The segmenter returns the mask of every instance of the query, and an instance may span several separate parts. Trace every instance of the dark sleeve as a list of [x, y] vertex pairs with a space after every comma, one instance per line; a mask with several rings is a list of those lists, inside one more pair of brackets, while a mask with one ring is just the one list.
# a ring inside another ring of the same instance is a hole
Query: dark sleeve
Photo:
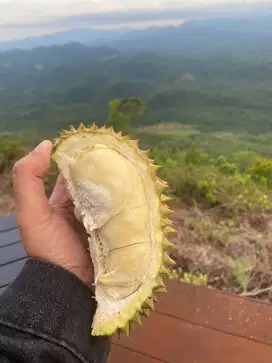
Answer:
[[54, 363], [76, 363], [80, 362], [103, 363], [107, 361], [110, 348], [110, 340], [105, 337], [91, 337], [91, 326], [96, 307], [95, 301], [92, 296], [92, 292], [74, 275], [68, 271], [58, 266], [45, 262], [29, 258], [24, 266], [23, 270], [14, 282], [10, 284], [0, 297], [0, 362], [41, 363], [47, 362]]

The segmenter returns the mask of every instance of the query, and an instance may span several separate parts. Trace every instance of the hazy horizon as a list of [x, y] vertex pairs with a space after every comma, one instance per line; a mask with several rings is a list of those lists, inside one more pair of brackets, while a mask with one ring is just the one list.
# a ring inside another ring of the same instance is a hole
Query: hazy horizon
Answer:
[[75, 28], [100, 28], [104, 29], [128, 27], [142, 28], [154, 25], [173, 25], [182, 24], [184, 21], [200, 17], [229, 16], [234, 16], [246, 14], [248, 12], [267, 10], [267, 5], [272, 12], [272, 3], [256, 0], [184, 0], [176, 1], [166, 0], [162, 1], [154, 0], [149, 1], [149, 7], [146, 6], [144, 0], [139, 0], [136, 6], [134, 1], [128, 0], [59, 0], [57, 4], [54, 0], [47, 0], [47, 2], [38, 4], [32, 0], [0, 0], [0, 41], [5, 41], [25, 38], [31, 36], [35, 36], [69, 30]]

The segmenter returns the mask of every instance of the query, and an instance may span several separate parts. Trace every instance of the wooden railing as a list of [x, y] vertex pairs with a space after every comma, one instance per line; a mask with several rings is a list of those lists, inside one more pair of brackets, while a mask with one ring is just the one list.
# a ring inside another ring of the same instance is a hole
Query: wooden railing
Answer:
[[272, 305], [258, 302], [205, 288], [184, 284], [180, 282], [168, 281], [168, 293], [161, 295], [159, 302], [156, 306], [156, 312], [151, 313], [150, 317], [144, 321], [142, 326], [138, 326], [134, 329], [129, 338], [122, 336], [120, 340], [117, 336], [113, 338], [112, 351], [108, 363], [157, 363], [161, 362], [176, 363], [272, 363]]

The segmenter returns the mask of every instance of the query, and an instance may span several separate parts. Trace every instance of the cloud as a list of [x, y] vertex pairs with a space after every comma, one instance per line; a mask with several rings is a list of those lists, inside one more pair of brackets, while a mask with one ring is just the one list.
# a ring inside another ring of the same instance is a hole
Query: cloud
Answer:
[[[132, 11], [138, 9], [148, 9], [177, 8], [200, 7], [213, 4], [232, 3], [243, 3], [243, 0], [148, 0], [150, 1], [142, 0], [58, 0], [0, 0], [0, 24], [15, 23], [37, 23], [46, 21], [56, 17], [60, 17], [84, 14], [92, 12], [94, 13], [127, 10]], [[255, 0], [246, 0], [249, 2]]]
[[82, 27], [86, 26], [91, 27], [116, 25], [121, 24], [128, 24], [142, 21], [144, 22], [149, 21], [172, 20], [183, 19], [191, 14], [191, 12], [183, 9], [179, 10], [170, 8], [171, 9], [146, 9], [130, 11], [124, 11], [98, 12], [65, 17], [61, 17], [51, 20], [39, 23], [13, 23], [2, 25], [1, 28], [34, 28], [57, 27], [61, 28], [82, 26]]
[[69, 16], [93, 12], [102, 12], [117, 11], [129, 9], [131, 10], [139, 8], [155, 8], [159, 6], [160, 0], [149, 0], [147, 7], [145, 4], [145, 0], [138, 0], [137, 2], [132, 0], [56, 0], [0, 0], [0, 24], [11, 23], [35, 23], [50, 19], [54, 17]]
[[[198, 7], [194, 8], [190, 7], [179, 7], [173, 6], [166, 8], [160, 7], [146, 9], [140, 8], [128, 11], [123, 9], [119, 10], [103, 11], [95, 11], [68, 16], [55, 17], [44, 19], [38, 23], [29, 22], [21, 23], [7, 23], [0, 26], [3, 29], [7, 28], [12, 29], [20, 28], [31, 29], [39, 29], [54, 28], [65, 29], [75, 27], [92, 27], [115, 26], [122, 24], [131, 24], [139, 22], [148, 22], [181, 20], [205, 16], [219, 16], [226, 13], [226, 11], [233, 15], [239, 15], [241, 14], [240, 10], [245, 10], [245, 7], [236, 7], [232, 8], [228, 6], [215, 7]], [[255, 10], [250, 7], [250, 11]], [[201, 1], [194, 1], [198, 3]]]
[[[49, 33], [79, 27], [104, 27], [133, 26], [140, 23], [147, 25], [163, 23], [173, 24], [187, 19], [205, 16], [211, 16], [232, 11], [233, 16], [238, 14], [239, 7], [232, 8], [229, 4], [243, 4], [244, 0], [149, 0], [147, 5], [145, 0], [98, 0], [0, 0], [0, 41], [10, 39], [21, 38], [27, 36]], [[250, 3], [261, 3], [257, 0], [246, 0]]]

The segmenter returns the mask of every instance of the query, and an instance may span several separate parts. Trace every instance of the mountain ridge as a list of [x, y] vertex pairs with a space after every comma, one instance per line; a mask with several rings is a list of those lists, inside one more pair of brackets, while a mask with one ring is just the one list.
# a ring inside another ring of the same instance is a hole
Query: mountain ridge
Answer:
[[272, 11], [267, 14], [251, 15], [244, 17], [231, 17], [223, 18], [219, 17], [211, 19], [193, 19], [177, 25], [154, 26], [150, 26], [144, 29], [131, 28], [111, 29], [81, 28], [76, 28], [65, 31], [56, 32], [51, 34], [39, 35], [16, 40], [4, 41], [0, 42], [0, 50], [1, 52], [10, 50], [14, 48], [21, 49], [30, 49], [42, 46], [61, 45], [72, 42], [76, 42], [89, 45], [96, 45], [100, 43], [123, 42], [145, 39], [147, 37], [158, 37], [165, 32], [171, 32], [175, 35], [178, 31], [181, 37], [183, 32], [205, 31], [218, 32], [229, 32], [229, 35], [234, 34], [245, 34], [255, 36], [272, 36]]

